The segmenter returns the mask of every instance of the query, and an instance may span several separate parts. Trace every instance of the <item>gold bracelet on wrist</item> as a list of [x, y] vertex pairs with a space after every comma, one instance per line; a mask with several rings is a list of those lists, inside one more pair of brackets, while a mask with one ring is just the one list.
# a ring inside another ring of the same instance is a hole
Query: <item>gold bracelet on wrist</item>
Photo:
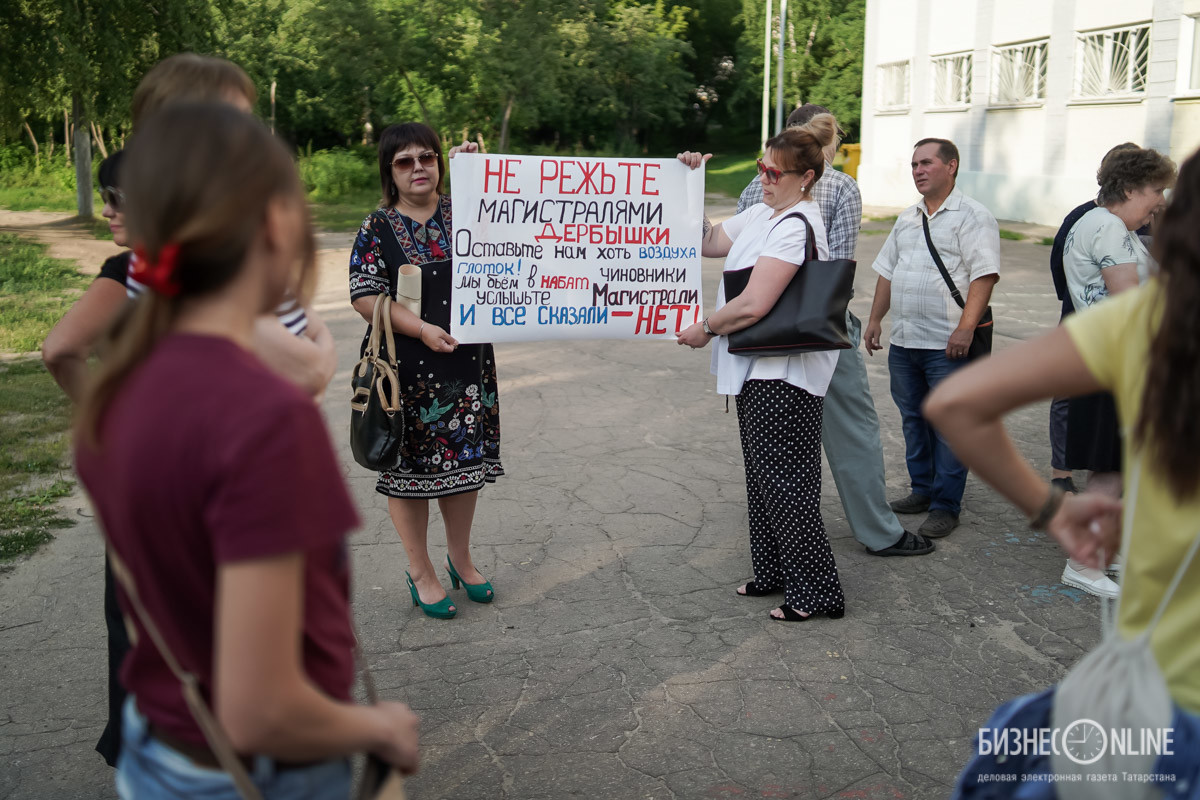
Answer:
[[1066, 494], [1064, 490], [1057, 486], [1051, 486], [1050, 493], [1046, 501], [1036, 515], [1029, 520], [1029, 528], [1034, 531], [1044, 531], [1050, 521], [1058, 511], [1061, 506]]

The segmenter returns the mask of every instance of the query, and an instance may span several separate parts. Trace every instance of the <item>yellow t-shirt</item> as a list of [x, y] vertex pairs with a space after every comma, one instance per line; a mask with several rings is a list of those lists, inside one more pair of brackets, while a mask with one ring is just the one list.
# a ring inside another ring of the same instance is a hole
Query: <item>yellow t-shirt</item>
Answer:
[[[1181, 504], [1173, 496], [1155, 465], [1147, 460], [1130, 439], [1141, 410], [1151, 338], [1162, 313], [1158, 303], [1163, 287], [1157, 279], [1069, 317], [1064, 325], [1093, 377], [1114, 395], [1123, 434], [1123, 461], [1126, 503], [1135, 503], [1132, 538], [1123, 572], [1119, 630], [1128, 639], [1145, 630], [1192, 541], [1200, 532], [1200, 495], [1194, 495]], [[1175, 701], [1192, 712], [1200, 712], [1200, 554], [1196, 555], [1152, 636], [1152, 648]], [[1136, 458], [1141, 461], [1141, 475], [1137, 498], [1130, 496], [1130, 482]]]

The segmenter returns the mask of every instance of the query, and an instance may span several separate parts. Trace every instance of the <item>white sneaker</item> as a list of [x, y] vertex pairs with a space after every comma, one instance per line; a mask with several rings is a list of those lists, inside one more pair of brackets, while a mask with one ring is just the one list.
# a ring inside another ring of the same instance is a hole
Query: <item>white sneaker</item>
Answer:
[[1070, 560], [1066, 565], [1061, 579], [1062, 583], [1082, 590], [1092, 595], [1104, 598], [1115, 599], [1119, 597], [1120, 589], [1118, 585], [1106, 575], [1103, 570], [1081, 566], [1077, 567]]

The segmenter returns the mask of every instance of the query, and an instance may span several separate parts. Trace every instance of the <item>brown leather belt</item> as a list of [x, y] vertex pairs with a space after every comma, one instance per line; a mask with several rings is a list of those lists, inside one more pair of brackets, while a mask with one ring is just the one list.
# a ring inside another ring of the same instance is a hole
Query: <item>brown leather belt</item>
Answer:
[[[204, 768], [216, 770], [224, 769], [215, 755], [209, 747], [188, 742], [171, 735], [151, 723], [149, 727], [149, 734], [171, 749], [186, 757], [195, 765]], [[316, 761], [296, 762], [274, 761], [276, 771], [295, 770], [309, 767], [321, 762]], [[253, 773], [254, 757], [238, 754], [238, 759], [249, 773]]]

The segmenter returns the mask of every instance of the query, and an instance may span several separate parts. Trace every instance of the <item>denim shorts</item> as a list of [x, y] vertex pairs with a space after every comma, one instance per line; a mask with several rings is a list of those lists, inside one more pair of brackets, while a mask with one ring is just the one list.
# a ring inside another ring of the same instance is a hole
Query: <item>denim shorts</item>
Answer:
[[[196, 765], [186, 756], [172, 749], [151, 735], [146, 719], [137, 709], [133, 697], [128, 697], [124, 706], [122, 744], [116, 775], [116, 790], [121, 800], [242, 800], [232, 779], [227, 772]], [[329, 798], [348, 799], [351, 789], [351, 769], [348, 759], [336, 759], [300, 768], [277, 769], [275, 761], [265, 756], [254, 756], [250, 776], [266, 800], [313, 800]]]

